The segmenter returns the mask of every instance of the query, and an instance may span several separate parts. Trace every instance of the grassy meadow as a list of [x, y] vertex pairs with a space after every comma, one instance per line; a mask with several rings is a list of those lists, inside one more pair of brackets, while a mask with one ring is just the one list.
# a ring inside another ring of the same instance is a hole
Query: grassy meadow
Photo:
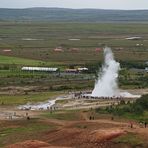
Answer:
[[26, 59], [26, 58], [13, 57], [0, 55], [0, 65], [6, 65], [4, 64], [11, 65], [19, 65], [24, 66], [22, 65], [31, 66], [44, 66], [44, 65], [48, 66], [52, 66], [56, 64], [56, 62], [46, 62], [39, 60]]
[[[0, 54], [9, 56], [20, 57], [30, 59], [35, 59], [47, 62], [59, 62], [63, 64], [81, 64], [102, 61], [102, 52], [97, 52], [94, 50], [98, 47], [102, 48], [106, 45], [113, 48], [115, 56], [118, 60], [139, 61], [143, 61], [147, 60], [148, 55], [147, 51], [148, 47], [148, 33], [147, 24], [139, 24], [133, 23], [129, 24], [107, 23], [106, 24], [102, 23], [57, 23], [25, 22], [0, 22]], [[126, 40], [125, 38], [132, 36], [139, 36], [143, 38], [140, 40]], [[62, 47], [65, 52], [56, 52], [52, 50], [57, 47]], [[4, 52], [3, 49], [11, 49], [11, 52]], [[76, 52], [73, 48], [79, 48]], [[72, 39], [79, 39], [77, 40], [70, 40]], [[36, 62], [32, 62], [32, 64]]]
[[[148, 60], [148, 27], [147, 23], [70, 23], [32, 22], [20, 22], [14, 21], [4, 22], [0, 21], [0, 87], [15, 86], [39, 86], [42, 91], [72, 90], [91, 89], [93, 88], [96, 74], [103, 61], [103, 47], [107, 46], [111, 47], [115, 55], [116, 60], [120, 62], [123, 69], [120, 74], [119, 79], [119, 84], [121, 88], [147, 88], [146, 82], [148, 78], [148, 73], [131, 72], [129, 68], [139, 68], [144, 69], [146, 66], [145, 62]], [[32, 72], [21, 72], [21, 66], [40, 66], [59, 67], [62, 73], [67, 68], [84, 67], [88, 67], [90, 71], [86, 74], [68, 75], [62, 74], [55, 74]], [[139, 40], [127, 40], [126, 37], [138, 36], [142, 38]], [[62, 52], [53, 51], [57, 47], [63, 48]], [[100, 48], [100, 51], [96, 51], [96, 48]], [[42, 89], [45, 85], [47, 89]]]
[[28, 102], [32, 102], [33, 103], [46, 101], [50, 99], [54, 98], [59, 95], [63, 93], [64, 92], [58, 92], [54, 91], [52, 92], [42, 92], [38, 93], [40, 92], [26, 94], [16, 95], [0, 95], [0, 103], [4, 105], [18, 105], [23, 104], [21, 105], [28, 103]]

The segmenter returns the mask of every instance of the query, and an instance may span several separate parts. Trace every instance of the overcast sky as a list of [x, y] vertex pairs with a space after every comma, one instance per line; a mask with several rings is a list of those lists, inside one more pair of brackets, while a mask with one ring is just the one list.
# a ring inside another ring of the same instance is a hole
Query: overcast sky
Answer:
[[110, 9], [148, 9], [148, 0], [0, 0], [0, 8], [20, 8], [37, 7], [54, 7], [71, 8], [93, 8]]

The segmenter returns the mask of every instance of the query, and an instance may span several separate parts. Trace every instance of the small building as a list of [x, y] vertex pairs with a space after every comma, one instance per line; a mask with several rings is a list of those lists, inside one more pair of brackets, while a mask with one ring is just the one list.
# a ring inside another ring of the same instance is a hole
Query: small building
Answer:
[[81, 39], [76, 38], [72, 38], [67, 40], [74, 41], [79, 41]]
[[88, 68], [84, 67], [83, 68], [79, 68], [71, 69], [65, 69], [65, 72], [68, 73], [79, 73], [88, 71]]
[[136, 37], [132, 37], [124, 38], [127, 40], [138, 40], [142, 39], [142, 37], [134, 36]]
[[96, 48], [95, 51], [97, 52], [99, 52], [103, 49], [101, 48]]
[[69, 49], [69, 51], [78, 52], [79, 50], [79, 48], [73, 48]]
[[60, 70], [58, 68], [54, 68], [44, 67], [22, 67], [21, 70], [24, 71], [34, 71], [47, 72], [57, 72]]
[[13, 50], [9, 49], [3, 49], [3, 52], [11, 52]]
[[56, 52], [63, 52], [64, 50], [60, 47], [58, 47], [53, 50]]
[[77, 69], [79, 73], [80, 72], [84, 72], [88, 71], [88, 68], [84, 67], [83, 68], [79, 68]]
[[76, 69], [65, 69], [65, 72], [68, 73], [78, 73], [78, 70]]

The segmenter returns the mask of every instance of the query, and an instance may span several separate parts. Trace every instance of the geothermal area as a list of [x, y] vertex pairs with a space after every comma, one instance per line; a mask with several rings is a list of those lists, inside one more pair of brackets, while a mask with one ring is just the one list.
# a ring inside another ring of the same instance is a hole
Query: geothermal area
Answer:
[[110, 48], [106, 47], [105, 49], [104, 47], [104, 56], [105, 60], [103, 65], [98, 74], [98, 80], [97, 78], [96, 83], [93, 91], [92, 92], [91, 96], [96, 97], [115, 97], [132, 98], [138, 98], [141, 96], [139, 95], [133, 95], [127, 92], [121, 92], [118, 87], [118, 78], [120, 67], [120, 63], [119, 63], [116, 61], [115, 60], [112, 52]]
[[[57, 148], [62, 147], [73, 148], [71, 147], [93, 148], [97, 147], [106, 148], [111, 147], [109, 148], [121, 147], [125, 148], [127, 144], [122, 143], [115, 143], [111, 141], [116, 138], [127, 135], [133, 131], [145, 138], [146, 140], [148, 136], [146, 128], [139, 128], [138, 122], [133, 124], [129, 121], [125, 121], [117, 117], [110, 114], [105, 115], [96, 112], [101, 107], [106, 107], [120, 104], [123, 99], [125, 103], [134, 101], [141, 96], [139, 95], [133, 95], [133, 92], [139, 94], [143, 94], [138, 90], [134, 91], [130, 93], [124, 90], [120, 90], [118, 86], [118, 74], [120, 70], [120, 64], [115, 60], [112, 52], [110, 48], [106, 47], [104, 50], [104, 62], [98, 73], [98, 76], [95, 83], [93, 90], [89, 90], [73, 92], [65, 92], [60, 95], [49, 98], [46, 102], [32, 103], [28, 103], [24, 105], [16, 106], [1, 106], [0, 111], [0, 121], [2, 121], [0, 125], [6, 127], [0, 130], [0, 140], [4, 145], [8, 145], [8, 148], [33, 148], [46, 147]], [[135, 128], [131, 128], [132, 125]], [[8, 134], [9, 138], [6, 137]], [[6, 138], [3, 140], [2, 138]]]
[[[99, 101], [100, 106], [112, 105], [110, 104], [119, 102], [116, 100], [126, 99], [124, 100], [129, 100], [138, 98], [142, 95], [134, 95], [126, 91], [120, 90], [118, 86], [118, 77], [120, 69], [120, 63], [115, 60], [111, 48], [107, 47], [105, 47], [104, 50], [104, 62], [98, 73], [98, 77], [96, 80], [95, 85], [93, 90], [91, 91], [74, 92], [65, 96], [62, 96], [57, 98], [53, 100], [49, 100], [46, 102], [41, 102], [37, 104], [29, 104], [19, 106], [18, 108], [22, 110], [47, 110], [52, 108], [53, 106], [54, 110], [56, 108], [60, 109], [61, 108], [66, 108], [66, 107], [70, 109], [77, 107], [82, 108], [93, 107], [97, 107], [96, 105], [87, 103], [86, 104], [85, 100], [89, 99], [95, 99]], [[55, 102], [59, 101], [60, 100], [69, 100], [67, 104], [63, 105], [62, 106]], [[101, 100], [104, 100], [109, 102], [106, 104], [100, 104]]]

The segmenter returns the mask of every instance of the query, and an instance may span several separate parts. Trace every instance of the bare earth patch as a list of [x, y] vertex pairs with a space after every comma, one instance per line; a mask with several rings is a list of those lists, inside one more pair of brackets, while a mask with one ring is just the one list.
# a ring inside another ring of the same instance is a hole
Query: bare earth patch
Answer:
[[63, 147], [53, 146], [45, 142], [36, 140], [29, 140], [22, 142], [7, 146], [6, 148], [69, 148], [67, 147]]

